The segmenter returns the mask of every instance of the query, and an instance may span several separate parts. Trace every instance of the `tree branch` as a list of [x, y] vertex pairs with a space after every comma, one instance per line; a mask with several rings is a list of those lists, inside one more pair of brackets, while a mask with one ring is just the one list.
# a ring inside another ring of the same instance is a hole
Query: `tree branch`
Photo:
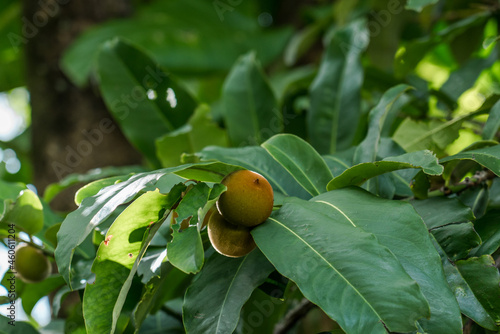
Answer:
[[282, 321], [277, 324], [274, 329], [273, 334], [285, 334], [301, 319], [306, 316], [309, 311], [316, 306], [311, 302], [308, 299], [304, 298], [297, 306], [289, 311], [285, 316]]

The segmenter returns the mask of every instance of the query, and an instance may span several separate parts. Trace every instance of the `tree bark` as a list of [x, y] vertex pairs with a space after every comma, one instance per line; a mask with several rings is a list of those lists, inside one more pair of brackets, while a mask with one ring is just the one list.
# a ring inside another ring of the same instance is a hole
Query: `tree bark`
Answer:
[[[27, 86], [30, 93], [32, 112], [32, 159], [34, 170], [34, 183], [40, 193], [52, 182], [56, 182], [71, 173], [81, 173], [93, 168], [115, 165], [113, 166], [136, 164], [141, 162], [141, 155], [134, 150], [114, 123], [95, 87], [90, 86], [81, 89], [72, 84], [60, 69], [60, 60], [66, 48], [83, 32], [94, 24], [111, 19], [129, 16], [132, 11], [130, 0], [23, 0], [23, 32], [29, 33], [25, 47], [27, 75]], [[56, 209], [65, 211], [73, 209], [72, 196], [66, 194], [53, 203]]]

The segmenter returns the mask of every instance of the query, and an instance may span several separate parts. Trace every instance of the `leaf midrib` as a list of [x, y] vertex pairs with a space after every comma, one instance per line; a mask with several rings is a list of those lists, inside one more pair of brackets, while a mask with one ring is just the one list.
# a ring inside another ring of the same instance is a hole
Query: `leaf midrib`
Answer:
[[374, 308], [365, 298], [360, 291], [355, 288], [347, 279], [347, 278], [340, 273], [332, 264], [319, 253], [308, 243], [302, 238], [292, 230], [282, 223], [274, 218], [271, 217], [267, 219], [275, 222], [287, 230], [296, 237], [308, 247], [335, 272], [345, 281], [347, 285], [351, 287], [370, 308], [378, 318], [383, 325], [384, 323], [382, 318]]
[[[308, 178], [306, 173], [291, 159], [289, 159], [287, 154], [281, 150], [276, 146], [272, 145], [266, 145], [264, 146], [271, 147], [272, 147], [277, 151], [287, 158], [287, 161], [289, 161], [309, 183], [316, 192], [316, 194], [311, 193], [308, 189], [304, 187], [304, 188], [307, 192], [313, 196], [315, 196], [321, 194], [321, 193], [316, 187], [312, 181]], [[295, 176], [295, 174], [290, 173], [293, 178], [300, 184], [302, 185], [302, 183]], [[277, 160], [277, 161], [285, 170], [289, 170], [281, 163], [281, 160]], [[268, 149], [267, 151], [274, 157], [274, 155], [270, 153]]]
[[221, 305], [221, 311], [218, 318], [216, 329], [215, 333], [219, 333], [219, 327], [221, 319], [223, 314], [222, 310], [224, 309], [225, 304], [230, 292], [233, 285], [236, 280], [235, 278], [239, 275], [238, 274], [243, 266], [243, 265], [247, 259], [246, 255], [245, 257], [238, 267], [238, 268], [227, 290], [227, 292], [224, 297], [224, 299]]

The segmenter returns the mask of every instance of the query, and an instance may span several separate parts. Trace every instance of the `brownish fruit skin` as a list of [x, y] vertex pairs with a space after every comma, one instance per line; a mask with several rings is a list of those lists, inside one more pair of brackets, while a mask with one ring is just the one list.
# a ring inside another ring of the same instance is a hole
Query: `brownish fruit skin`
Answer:
[[14, 266], [18, 276], [24, 281], [28, 283], [36, 283], [44, 280], [51, 274], [51, 263], [42, 251], [34, 247], [27, 245], [21, 245], [16, 248], [15, 257], [15, 264]]
[[271, 214], [273, 207], [273, 189], [269, 182], [260, 174], [247, 170], [239, 170], [229, 174], [220, 182], [227, 187], [227, 191], [221, 195], [217, 203], [217, 207], [219, 211], [225, 219], [234, 224], [248, 227], [252, 227], [263, 223]]
[[246, 255], [252, 251], [256, 246], [249, 229], [245, 227], [232, 224], [223, 218], [218, 211], [214, 211], [211, 216], [207, 228], [210, 241], [217, 252], [228, 257], [241, 257]]

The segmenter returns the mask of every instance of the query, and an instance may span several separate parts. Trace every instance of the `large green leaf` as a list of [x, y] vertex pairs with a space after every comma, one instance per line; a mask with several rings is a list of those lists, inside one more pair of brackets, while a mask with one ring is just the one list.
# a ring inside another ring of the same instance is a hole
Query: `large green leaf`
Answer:
[[461, 222], [465, 222], [475, 220], [472, 210], [455, 198], [438, 197], [421, 200], [412, 200], [410, 203], [422, 218], [428, 229], [432, 229], [454, 223]]
[[471, 288], [458, 269], [456, 265], [452, 264], [448, 259], [447, 256], [438, 243], [434, 239], [434, 244], [440, 255], [448, 284], [452, 290], [459, 305], [462, 313], [483, 327], [492, 330], [497, 330], [494, 320], [492, 318], [481, 304], [471, 289]]
[[233, 333], [238, 323], [241, 309], [256, 287], [262, 284], [274, 268], [262, 254], [259, 250], [255, 250], [246, 256], [236, 259], [225, 257], [215, 253], [209, 258], [203, 269], [186, 292], [183, 308], [183, 316], [186, 333], [197, 333], [218, 334]]
[[352, 143], [358, 124], [361, 111], [361, 89], [363, 82], [363, 70], [360, 59], [363, 51], [367, 46], [369, 41], [369, 35], [365, 20], [357, 20], [343, 28], [335, 31], [330, 41], [316, 77], [310, 88], [311, 107], [307, 116], [309, 136], [312, 146], [322, 154], [329, 154], [349, 147]]
[[242, 6], [220, 17], [214, 2], [193, 0], [174, 0], [172, 1], [154, 1], [137, 9], [137, 15], [132, 18], [108, 21], [87, 30], [70, 47], [63, 57], [62, 66], [66, 74], [79, 86], [86, 84], [95, 62], [99, 48], [103, 42], [116, 37], [125, 38], [144, 49], [161, 65], [177, 73], [195, 74], [227, 71], [240, 55], [251, 50], [256, 50], [260, 60], [267, 64], [281, 54], [291, 33], [291, 29], [286, 28], [261, 30], [253, 14], [245, 13]]
[[404, 84], [400, 84], [386, 91], [376, 106], [369, 112], [369, 123], [368, 132], [363, 141], [359, 144], [354, 153], [353, 162], [356, 164], [364, 162], [371, 162], [375, 161], [377, 156], [379, 145], [381, 138], [382, 131], [386, 123], [386, 119], [391, 119], [391, 116], [398, 112], [403, 105], [409, 102], [409, 99], [403, 94], [412, 87]]
[[[199, 231], [200, 229], [197, 224], [198, 220], [198, 216], [191, 213], [197, 212], [206, 206], [211, 194], [212, 189], [204, 183], [199, 183], [194, 186], [185, 194], [176, 210], [178, 214], [176, 221], [172, 226], [173, 231], [172, 240], [167, 246], [167, 253], [169, 262], [174, 266], [186, 273], [196, 273], [200, 271], [203, 264], [204, 256], [204, 252], [203, 245]], [[185, 219], [190, 219], [190, 226], [180, 231], [180, 223]], [[221, 193], [223, 189], [217, 188], [215, 192]]]
[[[239, 168], [232, 166], [218, 162], [203, 162], [205, 163], [188, 164], [147, 173], [136, 174], [127, 180], [120, 183], [109, 186], [101, 190], [98, 194], [84, 199], [78, 209], [69, 214], [63, 222], [57, 235], [58, 243], [55, 253], [55, 258], [60, 272], [71, 288], [71, 262], [75, 248], [84, 241], [94, 229], [106, 220], [115, 210], [118, 206], [131, 200], [141, 191], [147, 188], [153, 190], [162, 183], [162, 177], [167, 178], [171, 177], [170, 173], [184, 173], [181, 177], [194, 178], [201, 181], [212, 182], [220, 182], [226, 174]], [[165, 193], [170, 189], [164, 189]]]
[[261, 145], [305, 190], [313, 196], [318, 195], [326, 191], [326, 186], [333, 176], [325, 161], [323, 159], [313, 147], [302, 139], [296, 136], [288, 134], [280, 134], [272, 137]]
[[120, 40], [115, 39], [103, 45], [99, 54], [97, 71], [99, 78], [99, 86], [106, 104], [130, 142], [137, 148], [152, 162], [157, 162], [155, 144], [156, 139], [173, 130], [185, 124], [196, 107], [197, 103], [186, 90], [179, 85], [173, 78], [160, 69], [156, 63], [147, 55], [137, 48]]
[[301, 198], [309, 198], [312, 196], [269, 154], [264, 148], [257, 146], [252, 147], [230, 148], [208, 147], [198, 154], [202, 160], [208, 160], [215, 159], [230, 164], [240, 166], [259, 173], [266, 177], [273, 187], [273, 190], [288, 196], [293, 196]]
[[210, 118], [210, 108], [206, 105], [201, 105], [195, 111], [186, 125], [156, 140], [156, 147], [157, 155], [161, 162], [163, 167], [168, 167], [180, 165], [182, 153], [195, 153], [210, 145], [225, 147], [229, 145], [226, 131], [218, 127]]
[[487, 313], [493, 320], [497, 326], [500, 326], [500, 275], [498, 270], [495, 265], [495, 261], [490, 255], [486, 255], [476, 258], [470, 258], [466, 260], [461, 260], [456, 262], [457, 268], [463, 278], [470, 287], [476, 298]]
[[[49, 202], [59, 193], [63, 190], [73, 185], [80, 183], [89, 183], [89, 182], [113, 176], [120, 176], [120, 178], [114, 180], [122, 179], [121, 180], [128, 178], [127, 174], [141, 172], [145, 172], [146, 168], [139, 166], [124, 166], [116, 167], [112, 167], [96, 168], [90, 170], [83, 174], [70, 174], [60, 181], [56, 183], [53, 183], [47, 186], [44, 192], [44, 201]], [[75, 200], [75, 201], [78, 206], [81, 201]]]
[[433, 120], [426, 122], [420, 122], [414, 121], [409, 118], [405, 119], [395, 132], [393, 139], [408, 152], [426, 149], [430, 149], [439, 155], [442, 155], [446, 147], [458, 138], [462, 123], [467, 119], [485, 112], [484, 110], [479, 110], [474, 112], [460, 116], [448, 121], [444, 122]]
[[481, 244], [481, 238], [474, 229], [474, 225], [470, 222], [463, 222], [461, 223], [454, 223], [438, 227], [431, 230], [432, 233], [447, 255], [450, 260], [454, 261], [465, 258], [473, 248]]
[[84, 296], [83, 307], [86, 326], [88, 332], [114, 332], [116, 324], [138, 265], [152, 237], [163, 221], [160, 211], [164, 208], [169, 210], [181, 196], [181, 191], [174, 191], [167, 196], [156, 191], [143, 194], [123, 211], [114, 222], [106, 234], [105, 240], [101, 244], [91, 270], [96, 274], [95, 283], [87, 285]]
[[494, 209], [489, 211], [483, 216], [474, 222], [475, 229], [481, 238], [483, 242], [479, 246], [471, 251], [471, 255], [476, 256], [486, 255], [490, 255], [494, 253], [500, 246], [500, 226], [498, 223], [500, 220], [500, 209]]
[[443, 167], [439, 165], [437, 159], [431, 151], [418, 151], [395, 157], [388, 157], [381, 161], [361, 163], [346, 170], [341, 174], [329, 182], [327, 189], [332, 190], [354, 185], [358, 186], [373, 177], [398, 170], [410, 168], [417, 168], [422, 169], [424, 173], [431, 175], [438, 175], [442, 173]]
[[[403, 268], [394, 253], [380, 243], [374, 235], [357, 226], [358, 220], [356, 216], [338, 209], [328, 197], [338, 191], [332, 191], [319, 196], [312, 202], [295, 199], [288, 200], [279, 211], [274, 214], [263, 224], [251, 231], [258, 246], [279, 272], [296, 283], [306, 298], [321, 307], [330, 317], [338, 322], [347, 333], [386, 333], [386, 327], [391, 331], [408, 332], [416, 329], [415, 323], [418, 319], [430, 316], [429, 306], [419, 287]], [[402, 217], [409, 212], [407, 205], [399, 206], [399, 210], [390, 209], [386, 210], [382, 204], [377, 202], [377, 211], [370, 211], [368, 221], [373, 224], [387, 222], [387, 214], [395, 210]], [[350, 192], [363, 192], [356, 189], [350, 189], [337, 194], [344, 198]], [[357, 212], [361, 212], [357, 207], [357, 203], [364, 203], [351, 199], [350, 206]], [[417, 226], [420, 219], [417, 215], [418, 220], [413, 222]], [[370, 273], [369, 280], [365, 274]]]
[[6, 212], [0, 221], [5, 224], [14, 224], [20, 229], [15, 232], [19, 232], [23, 231], [31, 235], [35, 234], [42, 230], [44, 217], [43, 212], [43, 207], [37, 195], [32, 190], [23, 190], [17, 198], [14, 204], [6, 208]]
[[490, 111], [487, 121], [483, 129], [482, 138], [485, 140], [492, 140], [494, 139], [496, 134], [500, 127], [500, 101], [498, 101], [492, 108]]
[[489, 187], [485, 184], [478, 185], [480, 186], [467, 189], [459, 194], [458, 199], [463, 203], [471, 208], [473, 212], [475, 217], [478, 218], [482, 217], [486, 212], [489, 200]]
[[279, 111], [277, 105], [277, 101], [259, 63], [256, 59], [255, 53], [251, 52], [239, 58], [226, 79], [223, 87], [222, 98], [222, 103], [224, 110], [224, 118], [229, 137], [233, 145], [238, 146], [260, 144], [274, 134], [282, 132], [283, 126], [283, 116]]
[[[389, 249], [397, 258], [405, 270], [419, 285], [422, 293], [430, 304], [431, 315], [430, 319], [418, 320], [419, 326], [431, 333], [461, 333], [459, 308], [448, 286], [441, 266], [439, 257], [429, 239], [428, 233], [421, 219], [408, 204], [379, 198], [357, 188], [345, 188], [343, 189], [329, 192], [312, 199], [327, 203], [353, 221], [355, 225], [367, 232], [373, 233], [381, 244]], [[363, 210], [358, 209], [362, 206]]]
[[472, 160], [478, 163], [484, 167], [490, 170], [498, 176], [500, 176], [500, 145], [496, 145], [494, 146], [461, 152], [457, 154], [441, 159], [440, 162], [443, 163], [456, 160]]

